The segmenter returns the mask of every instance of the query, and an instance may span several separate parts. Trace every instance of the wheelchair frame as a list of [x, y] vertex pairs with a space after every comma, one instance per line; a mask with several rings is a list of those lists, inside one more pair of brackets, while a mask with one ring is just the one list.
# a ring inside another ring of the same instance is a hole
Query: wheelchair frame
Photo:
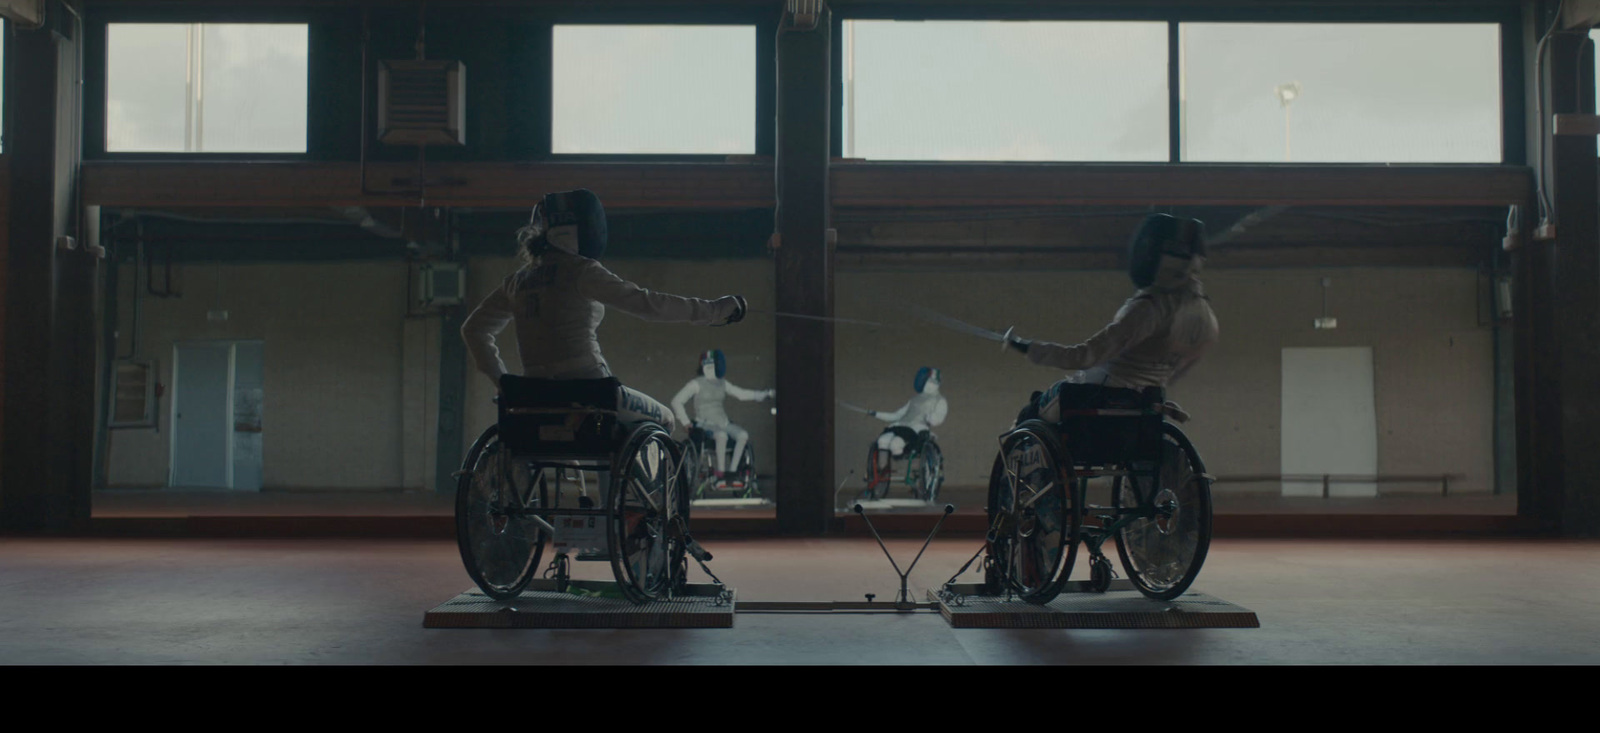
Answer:
[[[458, 478], [456, 511], [458, 544], [465, 566], [477, 586], [493, 599], [502, 600], [518, 597], [538, 570], [546, 538], [554, 544], [559, 533], [552, 521], [573, 517], [596, 517], [605, 522], [606, 556], [578, 555], [576, 560], [609, 560], [621, 595], [636, 604], [669, 599], [687, 583], [687, 556], [693, 556], [724, 594], [728, 592], [705, 564], [712, 557], [688, 534], [689, 510], [681, 451], [664, 427], [650, 420], [634, 424], [624, 433], [615, 421], [618, 411], [589, 406], [557, 407], [506, 407], [503, 412], [510, 415], [561, 415], [569, 418], [611, 418], [613, 433], [621, 436], [607, 455], [565, 448], [512, 452], [502, 437], [502, 421], [486, 429], [470, 449]], [[511, 583], [498, 584], [485, 580], [482, 558], [475, 557], [472, 500], [484, 454], [497, 446], [502, 455], [498, 478], [510, 489], [509, 501], [504, 497], [488, 511], [496, 534], [504, 534], [504, 527], [524, 518], [534, 526], [526, 564]], [[635, 466], [656, 473], [646, 479], [659, 482], [660, 502], [651, 501], [648, 489], [642, 493], [645, 511], [630, 526], [629, 498]], [[640, 530], [652, 536], [644, 552], [665, 554], [662, 577], [652, 577], [647, 569], [635, 568], [629, 546], [643, 537]], [[567, 591], [572, 557], [559, 550], [544, 574], [553, 575], [558, 593]], [[595, 509], [587, 494], [586, 471], [610, 472], [610, 485], [601, 487], [604, 506]], [[562, 486], [567, 471], [579, 471], [579, 507], [561, 507]], [[555, 471], [555, 498], [550, 502], [548, 472]], [[516, 480], [519, 468], [527, 477], [525, 489]], [[643, 460], [647, 446], [656, 445], [650, 461]]]
[[[1017, 596], [1038, 605], [1052, 601], [1067, 585], [1080, 541], [1090, 550], [1090, 591], [1106, 592], [1115, 574], [1102, 549], [1107, 539], [1115, 539], [1122, 565], [1137, 589], [1148, 597], [1168, 601], [1185, 593], [1202, 567], [1210, 542], [1212, 518], [1209, 477], [1194, 446], [1183, 432], [1153, 405], [1141, 410], [1115, 409], [1063, 410], [1062, 417], [1134, 417], [1153, 420], [1159, 426], [1153, 460], [1125, 459], [1084, 463], [1076, 462], [1057, 425], [1040, 420], [1027, 420], [999, 437], [1000, 448], [991, 477], [988, 508], [992, 523], [984, 547], [955, 576], [959, 577], [980, 556], [984, 556], [985, 592], [995, 595]], [[1011, 568], [1014, 553], [1022, 552], [1023, 527], [1031, 525], [1037, 531], [1039, 515], [1028, 515], [1053, 488], [1049, 484], [1032, 493], [1017, 509], [1007, 510], [1001, 482], [1007, 480], [1020, 496], [1024, 480], [1009, 463], [1010, 456], [1024, 441], [1036, 441], [1053, 466], [1067, 505], [1060, 510], [1066, 524], [1051, 576], [1035, 584], [1020, 583]], [[1195, 512], [1196, 547], [1180, 579], [1169, 584], [1153, 583], [1142, 572], [1127, 539], [1130, 529], [1143, 519], [1165, 536], [1180, 514]], [[1161, 487], [1169, 446], [1181, 454], [1190, 474], [1180, 487]], [[1089, 480], [1096, 478], [1112, 478], [1112, 507], [1087, 504]], [[1177, 490], [1194, 486], [1194, 507], [1179, 506]], [[1130, 488], [1136, 502], [1125, 506], [1124, 487]], [[1100, 526], [1085, 523], [1088, 511]], [[945, 584], [948, 592], [956, 578]]]
[[[708, 493], [737, 493], [745, 499], [760, 496], [753, 446], [747, 442], [745, 446], [745, 455], [741, 461], [742, 468], [738, 471], [746, 477], [743, 488], [715, 489], [715, 444], [709, 432], [701, 428], [691, 428], [691, 434], [679, 443], [688, 482], [691, 487], [692, 499], [706, 498]], [[705, 431], [704, 445], [696, 444], [693, 430]]]
[[[905, 484], [910, 487], [917, 498], [929, 504], [936, 503], [944, 480], [943, 467], [943, 451], [930, 430], [928, 436], [899, 459], [906, 467], [902, 475]], [[869, 462], [867, 474], [864, 478], [867, 485], [857, 497], [856, 502], [885, 498], [895, 482], [894, 466], [896, 459], [891, 452], [877, 446], [876, 437], [869, 447]], [[937, 474], [930, 492], [928, 485], [925, 448], [931, 444], [938, 458]], [[879, 471], [879, 454], [888, 454], [888, 469]], [[912, 466], [920, 459], [925, 459], [920, 471], [913, 471]], [[884, 489], [879, 492], [880, 485]]]

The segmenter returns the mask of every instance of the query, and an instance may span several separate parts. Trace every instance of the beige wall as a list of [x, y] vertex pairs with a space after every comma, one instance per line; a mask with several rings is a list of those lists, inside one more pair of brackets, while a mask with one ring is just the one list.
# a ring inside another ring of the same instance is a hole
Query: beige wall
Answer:
[[[111, 486], [163, 486], [168, 474], [172, 349], [179, 340], [258, 339], [265, 341], [264, 482], [266, 489], [425, 489], [435, 476], [440, 320], [405, 317], [406, 267], [400, 262], [323, 264], [187, 265], [178, 267], [179, 299], [144, 299], [140, 356], [157, 359], [168, 391], [160, 404], [161, 428], [112, 431]], [[1284, 347], [1364, 345], [1374, 347], [1380, 473], [1463, 473], [1453, 491], [1489, 491], [1492, 486], [1492, 333], [1479, 323], [1475, 272], [1457, 270], [1267, 270], [1210, 272], [1205, 279], [1223, 330], [1218, 349], [1172, 392], [1196, 418], [1187, 428], [1215, 475], [1279, 472], [1279, 355]], [[1130, 290], [1123, 275], [1112, 272], [931, 272], [878, 270], [839, 273], [837, 314], [896, 325], [882, 330], [841, 323], [835, 331], [838, 399], [879, 409], [896, 409], [910, 396], [913, 374], [923, 364], [942, 368], [951, 419], [939, 429], [953, 500], [985, 482], [998, 436], [1033, 390], [1043, 389], [1060, 376], [981, 340], [919, 323], [892, 307], [911, 302], [990, 328], [1014, 325], [1026, 336], [1062, 341], [1085, 338], [1113, 314]], [[708, 347], [729, 353], [731, 381], [756, 389], [774, 386], [774, 316], [757, 313], [727, 329], [650, 323], [612, 312], [601, 327], [601, 339], [613, 369], [622, 380], [666, 403], [693, 373], [695, 356]], [[773, 269], [766, 259], [704, 262], [621, 260], [608, 263], [620, 274], [648, 287], [704, 298], [741, 292], [758, 311], [773, 309]], [[841, 409], [836, 428], [838, 477], [858, 486], [866, 449], [883, 424]], [[751, 432], [761, 472], [771, 475], [775, 464], [775, 421], [766, 404], [734, 403], [729, 413]], [[468, 380], [465, 442], [494, 421], [491, 382], [472, 371]], [[475, 259], [469, 268], [469, 296], [474, 303], [513, 268], [511, 259]], [[1315, 332], [1310, 321], [1321, 313], [1320, 277], [1333, 277], [1330, 306], [1340, 328]], [[121, 353], [129, 346], [132, 268], [123, 268]], [[514, 335], [507, 331], [504, 346], [509, 367], [518, 368]], [[229, 310], [228, 322], [208, 323], [207, 310]], [[1260, 490], [1267, 485], [1235, 485], [1218, 491]]]
[[[1462, 473], [1467, 480], [1451, 486], [1451, 493], [1492, 491], [1493, 358], [1491, 329], [1480, 323], [1476, 272], [1451, 269], [1213, 271], [1204, 278], [1221, 326], [1221, 343], [1170, 395], [1195, 416], [1186, 429], [1214, 475], [1279, 474], [1280, 354], [1285, 347], [1371, 346], [1374, 351], [1380, 474]], [[1062, 376], [988, 342], [934, 326], [882, 329], [840, 325], [836, 331], [837, 394], [841, 400], [879, 409], [897, 409], [910, 395], [914, 371], [921, 365], [941, 367], [951, 415], [939, 433], [952, 501], [979, 503], [1000, 435], [1027, 398]], [[910, 320], [891, 309], [898, 303], [917, 304], [975, 324], [1001, 330], [1014, 325], [1022, 336], [1062, 342], [1080, 341], [1105, 324], [1132, 290], [1124, 275], [1114, 272], [927, 272], [878, 270], [840, 273], [837, 292], [839, 316], [898, 323]], [[836, 426], [838, 477], [853, 469], [852, 485], [859, 486], [868, 446], [883, 423], [841, 409]], [[1332, 277], [1329, 310], [1339, 320], [1336, 331], [1314, 331], [1311, 320], [1321, 315], [1322, 276]], [[1275, 485], [1219, 485], [1218, 492], [1275, 490]], [[1437, 491], [1437, 486], [1394, 486], [1383, 491]]]
[[[264, 341], [263, 477], [266, 490], [420, 490], [430, 488], [435, 477], [441, 322], [438, 316], [406, 318], [407, 266], [399, 261], [325, 264], [183, 265], [176, 268], [174, 285], [183, 298], [144, 298], [138, 358], [156, 358], [167, 393], [159, 405], [160, 429], [119, 429], [111, 432], [109, 482], [112, 487], [165, 486], [169, 471], [173, 347], [178, 341], [256, 339]], [[730, 357], [730, 380], [744, 387], [763, 388], [773, 386], [773, 317], [756, 314], [728, 329], [647, 323], [620, 313], [611, 313], [601, 327], [601, 340], [613, 369], [623, 381], [667, 403], [693, 372], [699, 351], [721, 347]], [[767, 260], [715, 262], [618, 261], [608, 263], [617, 273], [648, 287], [707, 298], [738, 292], [755, 308], [772, 308], [772, 267]], [[772, 473], [775, 420], [766, 404], [732, 403], [729, 414], [751, 432], [761, 472]], [[491, 381], [469, 372], [465, 433], [467, 445], [494, 419]], [[472, 305], [514, 268], [511, 259], [483, 258], [469, 265], [469, 298]], [[133, 268], [122, 268], [119, 296], [122, 321], [119, 355], [130, 348], [133, 288]], [[509, 368], [517, 370], [515, 335], [508, 328], [502, 346]], [[230, 319], [220, 324], [207, 321], [209, 310], [228, 310]]]

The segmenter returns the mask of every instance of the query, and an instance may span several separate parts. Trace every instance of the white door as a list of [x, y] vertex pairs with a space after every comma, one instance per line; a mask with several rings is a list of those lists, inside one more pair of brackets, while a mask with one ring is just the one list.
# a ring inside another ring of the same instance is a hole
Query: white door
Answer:
[[[1372, 351], [1370, 347], [1337, 348], [1285, 348], [1282, 353], [1281, 470], [1284, 475], [1312, 475], [1375, 476], [1377, 472], [1377, 438]], [[1376, 497], [1376, 483], [1331, 483], [1330, 496]], [[1322, 482], [1282, 482], [1283, 496], [1322, 496]]]
[[173, 429], [169, 486], [178, 487], [260, 490], [262, 483], [262, 396], [263, 350], [261, 341], [180, 342], [174, 349]]
[[174, 487], [225, 488], [231, 486], [232, 425], [231, 392], [232, 346], [230, 342], [177, 343], [174, 353], [173, 425], [170, 485]]

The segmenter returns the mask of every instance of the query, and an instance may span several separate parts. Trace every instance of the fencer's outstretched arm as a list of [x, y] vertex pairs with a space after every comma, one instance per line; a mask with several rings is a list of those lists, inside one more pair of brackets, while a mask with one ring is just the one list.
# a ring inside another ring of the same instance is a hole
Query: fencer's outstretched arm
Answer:
[[699, 392], [700, 384], [698, 379], [692, 379], [678, 392], [671, 402], [671, 407], [678, 420], [679, 424], [687, 427], [693, 425], [685, 408], [687, 401]]
[[886, 422], [894, 422], [903, 418], [911, 407], [911, 403], [909, 401], [898, 410], [891, 413], [879, 412], [874, 411], [869, 413], [872, 416]]
[[725, 324], [737, 313], [739, 306], [734, 296], [726, 296], [715, 301], [674, 295], [645, 289], [616, 275], [597, 262], [584, 262], [585, 269], [579, 284], [580, 293], [586, 297], [644, 320], [663, 322], [685, 322], [706, 326]]
[[461, 332], [467, 349], [476, 369], [498, 383], [500, 377], [508, 371], [499, 354], [495, 338], [513, 319], [512, 303], [506, 291], [506, 285], [496, 289], [475, 308], [462, 325]]
[[1030, 362], [1070, 370], [1088, 369], [1105, 362], [1153, 334], [1160, 322], [1160, 313], [1155, 303], [1146, 298], [1137, 298], [1128, 302], [1117, 314], [1113, 321], [1082, 344], [1064, 345], [1040, 341], [1034, 341], [1028, 344], [1025, 354]]
[[765, 399], [773, 392], [769, 390], [751, 390], [739, 387], [729, 382], [724, 381], [724, 386], [728, 394], [742, 401], [760, 401]]

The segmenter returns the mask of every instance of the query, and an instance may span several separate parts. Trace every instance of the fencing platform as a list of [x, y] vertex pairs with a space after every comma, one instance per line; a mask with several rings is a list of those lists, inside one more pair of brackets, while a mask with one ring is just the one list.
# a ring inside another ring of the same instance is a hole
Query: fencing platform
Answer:
[[690, 584], [682, 595], [671, 600], [636, 605], [617, 595], [615, 582], [571, 581], [569, 592], [556, 592], [553, 581], [537, 580], [515, 600], [495, 601], [474, 587], [426, 613], [424, 628], [561, 629], [680, 628], [732, 628], [736, 602], [731, 588], [724, 597], [719, 587], [709, 584]]
[[956, 586], [955, 593], [941, 597], [930, 590], [928, 600], [937, 603], [940, 612], [953, 628], [1164, 629], [1229, 628], [1260, 628], [1260, 621], [1254, 612], [1210, 595], [1192, 590], [1172, 601], [1152, 600], [1139, 593], [1128, 580], [1115, 580], [1105, 593], [1087, 591], [1087, 583], [1073, 583], [1050, 604], [1038, 605], [1015, 599], [968, 594], [975, 589], [971, 586]]

